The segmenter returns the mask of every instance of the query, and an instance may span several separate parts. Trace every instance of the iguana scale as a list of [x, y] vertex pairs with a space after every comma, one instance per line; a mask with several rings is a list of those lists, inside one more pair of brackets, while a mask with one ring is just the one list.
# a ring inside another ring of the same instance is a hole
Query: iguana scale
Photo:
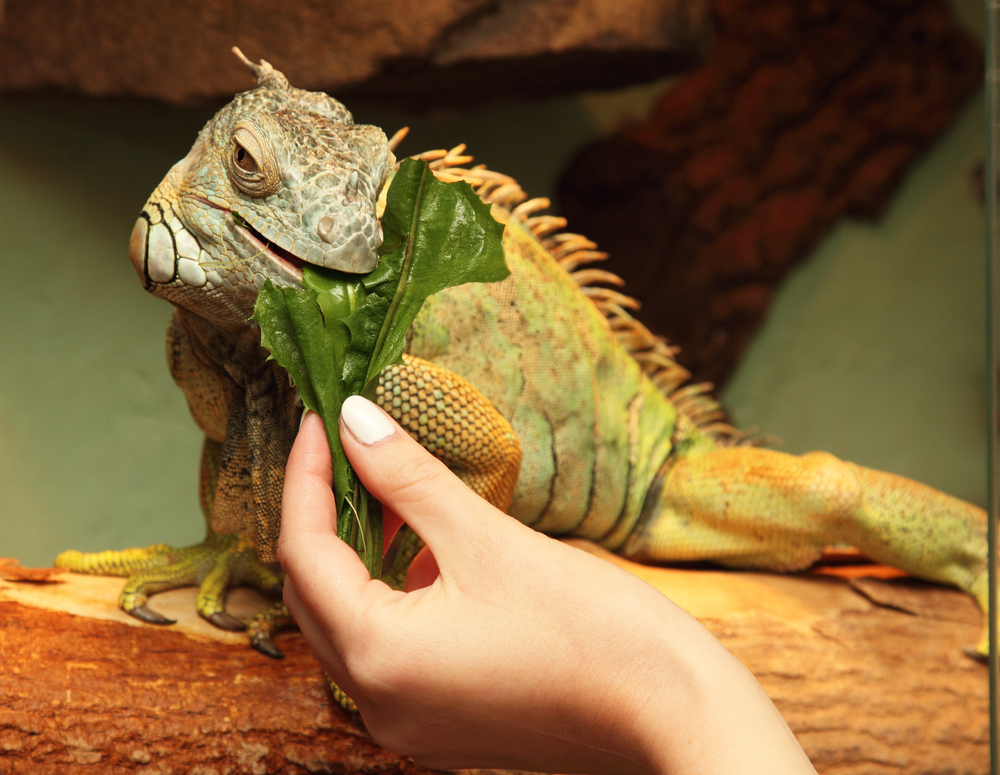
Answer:
[[[956, 586], [987, 607], [986, 520], [983, 510], [911, 480], [844, 462], [822, 451], [794, 456], [754, 446], [727, 424], [705, 385], [682, 386], [689, 374], [673, 360], [673, 349], [632, 317], [633, 300], [606, 285], [621, 284], [613, 274], [585, 266], [603, 257], [586, 238], [561, 232], [564, 220], [539, 214], [549, 203], [527, 199], [514, 180], [481, 167], [467, 168], [461, 148], [422, 154], [442, 180], [468, 180], [502, 223], [510, 277], [501, 283], [464, 285], [430, 297], [410, 330], [405, 363], [382, 372], [378, 403], [479, 493], [526, 524], [553, 536], [583, 536], [625, 556], [648, 562], [707, 560], [731, 567], [791, 571], [811, 566], [827, 545], [845, 543], [916, 576]], [[257, 291], [268, 278], [277, 285], [298, 285], [304, 262], [350, 271], [370, 271], [378, 257], [380, 198], [396, 162], [382, 130], [355, 124], [345, 107], [327, 95], [295, 89], [265, 61], [253, 66], [259, 86], [238, 96], [205, 126], [188, 156], [173, 167], [145, 205], [131, 238], [130, 255], [144, 288], [176, 307], [168, 332], [169, 366], [205, 436], [201, 468], [201, 504], [209, 529], [205, 543], [182, 550], [164, 546], [96, 554], [62, 553], [56, 563], [79, 571], [130, 575], [120, 601], [126, 611], [149, 622], [168, 622], [145, 605], [149, 593], [199, 583], [198, 612], [218, 625], [236, 630], [244, 625], [224, 612], [225, 589], [241, 582], [275, 593], [283, 581], [274, 561], [284, 465], [302, 413], [294, 389], [263, 348], [251, 315]], [[251, 622], [251, 640], [262, 652], [277, 655], [268, 634], [288, 616], [280, 605]]]

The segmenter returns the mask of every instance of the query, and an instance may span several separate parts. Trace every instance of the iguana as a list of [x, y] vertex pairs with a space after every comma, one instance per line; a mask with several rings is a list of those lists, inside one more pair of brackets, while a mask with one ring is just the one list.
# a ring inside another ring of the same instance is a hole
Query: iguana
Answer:
[[[509, 278], [499, 283], [463, 285], [430, 297], [410, 329], [404, 362], [381, 373], [378, 403], [480, 494], [527, 525], [551, 535], [585, 537], [621, 555], [646, 562], [707, 560], [734, 568], [794, 571], [809, 567], [829, 544], [850, 544], [870, 558], [966, 591], [987, 609], [987, 542], [984, 510], [911, 480], [845, 462], [821, 451], [795, 456], [755, 446], [727, 424], [705, 385], [682, 385], [690, 375], [672, 359], [675, 351], [631, 316], [636, 303], [613, 288], [619, 278], [587, 265], [604, 257], [586, 237], [562, 232], [566, 221], [539, 213], [549, 202], [527, 198], [512, 179], [469, 163], [463, 147], [421, 155], [442, 180], [467, 180], [503, 223]], [[168, 588], [199, 584], [198, 613], [222, 628], [243, 629], [243, 624], [224, 612], [225, 590], [246, 583], [274, 594], [283, 582], [274, 563], [285, 462], [302, 412], [287, 376], [260, 345], [260, 331], [250, 319], [257, 292], [268, 279], [279, 286], [298, 286], [304, 262], [357, 273], [373, 269], [382, 237], [379, 217], [395, 161], [392, 141], [378, 128], [356, 124], [343, 104], [324, 94], [296, 89], [263, 59], [258, 66], [242, 58], [256, 76], [258, 87], [238, 95], [203, 128], [189, 154], [171, 169], [146, 203], [132, 233], [129, 254], [145, 290], [175, 305], [166, 340], [171, 371], [204, 435], [199, 496], [209, 531], [204, 543], [180, 550], [164, 545], [94, 554], [62, 553], [56, 563], [77, 571], [129, 576], [119, 601], [123, 610], [150, 623], [170, 622], [146, 606], [147, 595]], [[266, 654], [278, 656], [269, 634], [288, 617], [280, 603], [249, 624], [251, 643]], [[985, 635], [977, 650], [989, 651]]]

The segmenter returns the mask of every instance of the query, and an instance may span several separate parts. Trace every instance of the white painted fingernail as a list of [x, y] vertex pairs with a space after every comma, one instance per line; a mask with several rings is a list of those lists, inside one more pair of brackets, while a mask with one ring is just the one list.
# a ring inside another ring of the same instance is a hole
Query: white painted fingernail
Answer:
[[375, 404], [360, 396], [352, 396], [347, 398], [342, 407], [341, 418], [347, 427], [359, 442], [366, 445], [373, 445], [391, 436], [394, 432], [394, 426]]

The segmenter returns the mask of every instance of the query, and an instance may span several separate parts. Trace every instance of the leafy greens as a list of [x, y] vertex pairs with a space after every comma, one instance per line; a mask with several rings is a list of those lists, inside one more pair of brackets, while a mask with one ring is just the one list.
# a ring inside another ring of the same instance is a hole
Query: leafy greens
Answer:
[[333, 460], [339, 536], [356, 550], [374, 579], [380, 575], [382, 554], [381, 506], [365, 490], [348, 462], [339, 437], [339, 416], [344, 400], [354, 394], [374, 399], [379, 372], [401, 359], [407, 331], [427, 297], [446, 288], [470, 282], [494, 282], [509, 276], [502, 245], [503, 226], [492, 218], [489, 208], [466, 183], [442, 183], [423, 160], [405, 159], [390, 184], [382, 223], [384, 236], [378, 267], [367, 275], [353, 275], [310, 265], [303, 268], [303, 288], [276, 288], [269, 280], [259, 292], [253, 316], [262, 329], [261, 343], [290, 374], [306, 406], [323, 417]]

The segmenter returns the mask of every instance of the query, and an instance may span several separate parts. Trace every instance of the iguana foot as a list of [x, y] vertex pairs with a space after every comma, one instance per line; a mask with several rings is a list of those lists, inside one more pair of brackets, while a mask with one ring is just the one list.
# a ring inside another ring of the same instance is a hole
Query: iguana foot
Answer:
[[232, 631], [243, 631], [247, 625], [224, 611], [225, 592], [230, 586], [249, 585], [266, 594], [280, 594], [283, 582], [283, 573], [260, 562], [251, 543], [237, 535], [224, 535], [210, 531], [205, 541], [195, 546], [180, 549], [164, 544], [156, 544], [144, 549], [83, 553], [72, 550], [61, 553], [55, 560], [55, 565], [80, 573], [129, 577], [119, 599], [120, 608], [134, 617], [152, 624], [171, 624], [175, 622], [146, 606], [149, 595], [174, 588], [199, 585], [196, 608], [201, 616], [220, 628]]
[[284, 655], [276, 646], [272, 639], [272, 635], [279, 630], [289, 626], [296, 626], [284, 602], [279, 601], [267, 609], [256, 614], [246, 627], [251, 646], [264, 655], [276, 659], [283, 659]]

